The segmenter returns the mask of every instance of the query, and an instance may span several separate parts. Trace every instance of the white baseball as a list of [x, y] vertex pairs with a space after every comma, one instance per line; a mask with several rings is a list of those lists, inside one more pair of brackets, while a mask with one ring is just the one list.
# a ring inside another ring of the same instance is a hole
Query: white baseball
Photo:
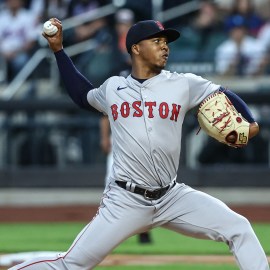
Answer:
[[43, 26], [43, 31], [46, 35], [51, 36], [52, 36], [57, 33], [58, 29], [56, 26], [51, 23], [51, 21], [46, 21]]

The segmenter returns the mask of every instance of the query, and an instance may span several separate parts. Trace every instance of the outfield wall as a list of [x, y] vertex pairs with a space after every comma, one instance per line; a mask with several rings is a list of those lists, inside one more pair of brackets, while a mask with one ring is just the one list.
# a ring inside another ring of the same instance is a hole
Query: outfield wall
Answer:
[[[22, 207], [33, 206], [55, 206], [78, 205], [98, 205], [102, 196], [103, 188], [57, 188], [59, 189], [45, 188], [40, 189], [38, 188], [16, 188], [12, 189], [2, 188], [0, 191], [0, 207], [14, 207], [18, 206]], [[253, 187], [245, 188], [221, 188], [214, 187], [210, 188], [196, 188], [224, 201], [225, 203], [235, 205], [270, 205], [270, 188], [251, 188]]]

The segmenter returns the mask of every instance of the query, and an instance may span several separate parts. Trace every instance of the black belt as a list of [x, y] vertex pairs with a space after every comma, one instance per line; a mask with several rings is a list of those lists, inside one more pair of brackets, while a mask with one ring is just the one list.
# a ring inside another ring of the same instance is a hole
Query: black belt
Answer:
[[165, 187], [152, 190], [148, 189], [145, 189], [129, 182], [124, 181], [120, 181], [116, 180], [116, 184], [122, 188], [134, 193], [142, 195], [145, 199], [152, 200], [156, 200], [164, 196], [170, 187], [174, 187], [176, 183], [175, 181], [169, 185]]

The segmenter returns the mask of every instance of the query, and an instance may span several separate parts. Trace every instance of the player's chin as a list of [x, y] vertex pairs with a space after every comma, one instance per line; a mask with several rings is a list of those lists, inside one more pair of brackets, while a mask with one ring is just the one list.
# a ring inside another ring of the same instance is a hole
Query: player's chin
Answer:
[[165, 63], [165, 66], [168, 60], [169, 55], [168, 54], [164, 54], [164, 56], [163, 54], [161, 59], [163, 60], [161, 61]]
[[167, 62], [167, 60], [162, 60], [164, 61], [160, 61], [157, 66], [158, 68], [162, 69], [166, 66]]
[[164, 69], [165, 65], [155, 65], [153, 70], [158, 74], [159, 73]]

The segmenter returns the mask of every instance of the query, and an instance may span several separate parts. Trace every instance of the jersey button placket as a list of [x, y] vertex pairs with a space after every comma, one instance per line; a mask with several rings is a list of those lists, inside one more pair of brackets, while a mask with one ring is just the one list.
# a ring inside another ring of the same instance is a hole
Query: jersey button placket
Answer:
[[[152, 131], [153, 131], [153, 126], [152, 128], [153, 123], [153, 119], [149, 118], [148, 119], [148, 114], [145, 114], [145, 121], [146, 129], [147, 131], [150, 144], [152, 151], [151, 149], [151, 154], [153, 162], [153, 164], [157, 174], [158, 179], [159, 178], [160, 170], [158, 172], [158, 165], [157, 167], [158, 161], [156, 155], [157, 155], [157, 151], [154, 148], [156, 147], [153, 145], [152, 138], [154, 135]], [[148, 90], [144, 87], [141, 88], [141, 93], [142, 99], [144, 102], [144, 104], [147, 99], [147, 95], [146, 90]], [[144, 110], [148, 112], [146, 109], [145, 104], [144, 105]], [[160, 181], [161, 184], [161, 179], [159, 179]]]
[[[141, 89], [142, 93], [142, 98], [144, 102], [146, 101], [147, 97], [146, 93], [145, 92], [146, 88], [145, 90], [145, 87], [142, 87]], [[152, 127], [150, 127], [148, 126], [148, 122], [146, 118], [146, 122], [145, 120], [147, 131], [150, 133], [152, 131]], [[145, 108], [145, 105], [144, 106]]]
[[144, 101], [147, 97], [146, 93], [145, 92], [146, 89], [144, 87], [142, 88], [141, 89], [141, 94]]
[[[151, 133], [153, 129], [152, 128], [150, 125], [151, 121], [151, 119], [147, 118], [146, 117], [146, 122], [145, 120], [146, 126], [148, 133]], [[143, 101], [146, 102], [147, 98], [146, 89], [147, 88], [143, 87], [141, 88]]]

